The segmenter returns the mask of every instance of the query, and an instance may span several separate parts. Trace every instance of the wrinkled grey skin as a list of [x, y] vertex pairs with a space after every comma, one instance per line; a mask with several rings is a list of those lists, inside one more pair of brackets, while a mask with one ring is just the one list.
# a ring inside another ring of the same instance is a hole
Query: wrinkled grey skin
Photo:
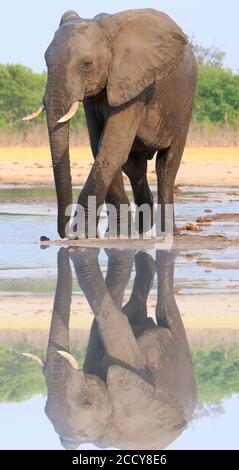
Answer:
[[65, 237], [66, 225], [70, 218], [65, 215], [65, 209], [72, 201], [72, 196], [69, 154], [69, 123], [56, 124], [76, 100], [83, 101], [87, 122], [92, 150], [95, 160], [78, 202], [84, 207], [87, 215], [88, 196], [96, 196], [97, 208], [105, 201], [114, 205], [118, 210], [120, 204], [129, 204], [122, 180], [122, 168], [130, 179], [136, 204], [148, 203], [152, 208], [153, 198], [147, 182], [147, 161], [157, 153], [156, 168], [158, 187], [158, 203], [162, 204], [162, 216], [165, 203], [173, 203], [173, 187], [177, 171], [179, 167], [190, 123], [197, 76], [197, 70], [195, 58], [185, 36], [179, 27], [166, 14], [150, 9], [132, 10], [112, 15], [101, 14], [92, 19], [81, 19], [76, 12], [70, 11], [64, 14], [54, 37], [45, 54], [48, 73], [48, 78], [44, 102], [46, 108], [51, 151], [58, 203], [58, 232], [61, 237]]
[[[43, 369], [48, 391], [48, 396], [45, 410], [65, 448], [76, 448], [83, 442], [92, 442], [101, 447], [113, 447], [125, 449], [154, 449], [165, 448], [183, 432], [195, 409], [197, 397], [195, 380], [190, 351], [182, 321], [173, 295], [173, 279], [175, 252], [157, 252], [156, 264], [149, 254], [140, 251], [134, 256], [134, 251], [109, 250], [107, 275], [104, 281], [98, 262], [98, 249], [61, 248], [58, 254], [58, 277], [46, 361]], [[69, 256], [73, 262], [79, 284], [85, 295], [94, 315], [83, 370], [75, 370], [65, 358], [59, 354], [59, 350], [69, 351], [69, 325], [72, 283], [72, 277]], [[147, 316], [146, 301], [156, 272], [158, 293], [156, 309], [156, 323]], [[135, 262], [136, 274], [130, 299], [121, 310], [125, 288], [130, 278], [134, 260]]]

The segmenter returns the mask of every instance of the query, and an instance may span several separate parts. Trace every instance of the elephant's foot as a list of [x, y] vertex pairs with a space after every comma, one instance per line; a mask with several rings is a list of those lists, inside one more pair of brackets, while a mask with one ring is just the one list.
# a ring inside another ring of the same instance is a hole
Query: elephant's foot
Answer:
[[153, 223], [150, 222], [152, 221], [146, 221], [146, 223], [142, 221], [140, 221], [138, 225], [137, 227], [136, 225], [136, 230], [139, 234], [141, 236], [146, 235], [144, 234], [150, 233], [150, 232], [153, 227]]
[[119, 214], [117, 214], [117, 219], [111, 215], [108, 214], [108, 225], [104, 235], [104, 237], [111, 238], [123, 238], [127, 239], [132, 237], [131, 236], [132, 230], [134, 225], [133, 222], [131, 211], [129, 211], [129, 212], [122, 216]]
[[88, 218], [85, 218], [84, 222], [82, 224], [82, 220], [78, 221], [73, 220], [72, 224], [69, 227], [67, 231], [66, 236], [69, 240], [86, 239], [94, 239], [99, 238], [99, 231], [98, 229], [99, 219], [97, 216], [95, 223], [91, 225]]
[[[180, 229], [175, 225], [174, 225], [173, 229], [173, 233], [170, 233], [174, 235], [172, 236], [178, 236], [182, 235], [182, 233]], [[162, 233], [162, 235], [165, 234], [165, 230], [162, 229], [161, 235]]]
[[182, 233], [180, 229], [174, 224], [173, 235], [176, 236], [180, 236]]

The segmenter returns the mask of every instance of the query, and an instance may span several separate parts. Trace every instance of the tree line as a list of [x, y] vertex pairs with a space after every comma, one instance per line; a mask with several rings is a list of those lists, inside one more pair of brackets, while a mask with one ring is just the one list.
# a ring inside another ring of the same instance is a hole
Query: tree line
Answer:
[[[239, 363], [239, 351], [237, 346], [232, 346], [226, 351], [219, 349], [205, 349], [193, 350], [193, 359], [194, 369], [198, 392], [198, 405], [218, 403], [234, 394], [239, 395], [239, 377], [238, 373]], [[22, 357], [21, 352], [28, 350], [42, 358], [45, 359], [45, 353], [31, 345], [24, 343], [17, 343], [10, 346], [0, 345], [0, 402], [19, 402], [28, 399], [37, 394], [46, 394], [46, 387], [44, 378], [41, 367], [33, 361]], [[71, 352], [75, 358], [82, 369], [86, 351], [73, 346]]]
[[[215, 123], [228, 123], [235, 127], [239, 124], [239, 73], [234, 73], [230, 70], [224, 67], [224, 62], [225, 54], [217, 48], [205, 48], [196, 44], [192, 40], [192, 46], [198, 62], [198, 82], [194, 106], [193, 121], [196, 123], [205, 123], [209, 125]], [[0, 64], [0, 129], [20, 129], [27, 125], [21, 122], [21, 118], [33, 110], [37, 109], [42, 102], [42, 98], [44, 94], [47, 76], [45, 72], [41, 73], [37, 73], [26, 67], [20, 64]], [[73, 121], [73, 127], [78, 123], [85, 124], [85, 118], [82, 105]], [[46, 119], [42, 116], [35, 121], [27, 124], [33, 127]]]

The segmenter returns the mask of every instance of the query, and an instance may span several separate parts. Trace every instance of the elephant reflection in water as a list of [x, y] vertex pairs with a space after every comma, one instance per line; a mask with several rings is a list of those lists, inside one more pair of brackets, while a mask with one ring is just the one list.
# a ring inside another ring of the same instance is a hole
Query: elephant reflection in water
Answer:
[[[100, 447], [114, 447], [122, 449], [154, 449], [165, 448], [179, 436], [187, 425], [195, 409], [197, 397], [195, 380], [190, 352], [182, 320], [174, 298], [173, 288], [175, 252], [157, 251], [156, 261], [146, 252], [107, 250], [108, 262], [107, 273], [104, 280], [98, 261], [99, 249], [61, 248], [58, 254], [58, 278], [46, 360], [43, 369], [47, 385], [48, 393], [45, 411], [59, 436], [63, 446], [69, 449], [76, 449], [81, 443], [90, 442]], [[79, 284], [94, 314], [83, 369], [79, 370], [76, 360], [69, 353], [69, 324], [72, 282], [70, 259], [73, 263]], [[156, 271], [157, 275], [157, 289], [156, 322], [147, 316], [147, 300]], [[129, 280], [134, 262], [136, 272], [130, 300], [122, 307], [124, 293]]]

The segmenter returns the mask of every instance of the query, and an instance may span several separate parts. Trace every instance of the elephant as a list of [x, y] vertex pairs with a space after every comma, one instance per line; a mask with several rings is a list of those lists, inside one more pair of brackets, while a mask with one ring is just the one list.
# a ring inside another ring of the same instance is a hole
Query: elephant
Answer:
[[[184, 327], [174, 297], [173, 288], [175, 252], [165, 251], [157, 251], [156, 262], [150, 254], [142, 251], [107, 249], [108, 260], [107, 273], [104, 280], [98, 261], [99, 250], [95, 248], [62, 247], [58, 253], [58, 277], [46, 358], [43, 368], [48, 391], [47, 401], [45, 411], [60, 438], [63, 448], [74, 449], [83, 443], [90, 442], [100, 447], [113, 447], [123, 449], [154, 449], [165, 448], [183, 432], [191, 418], [197, 402], [197, 391], [191, 355]], [[70, 259], [73, 263], [78, 282], [89, 304], [94, 316], [90, 331], [88, 344], [82, 370], [79, 369], [76, 359], [69, 352], [69, 326], [72, 284], [72, 275]], [[157, 272], [157, 289], [156, 322], [147, 314], [147, 299]], [[122, 307], [126, 287], [131, 277], [131, 273], [134, 263], [136, 273], [130, 297], [127, 303]]]
[[[58, 206], [58, 233], [63, 239], [67, 234], [70, 216], [66, 210], [72, 203], [72, 188], [69, 153], [69, 122], [77, 110], [79, 102], [83, 103], [94, 161], [90, 172], [78, 199], [78, 203], [84, 210], [86, 218], [85, 236], [88, 237], [88, 201], [90, 196], [94, 197], [98, 212], [104, 203], [113, 205], [117, 211], [117, 227], [120, 222], [120, 204], [130, 204], [123, 182], [122, 171], [128, 176], [131, 185], [136, 206], [147, 204], [153, 214], [154, 201], [147, 179], [147, 162], [156, 155], [156, 171], [158, 191], [158, 203], [161, 208], [161, 230], [165, 231], [165, 208], [170, 204], [173, 208], [174, 200], [173, 190], [176, 176], [182, 156], [191, 119], [197, 76], [197, 65], [193, 52], [186, 36], [175, 22], [164, 13], [151, 9], [127, 10], [126, 11], [110, 15], [102, 13], [91, 19], [83, 19], [74, 11], [68, 11], [62, 16], [59, 27], [45, 54], [48, 75], [43, 104], [38, 111], [22, 119], [29, 120], [46, 110], [49, 136]], [[144, 232], [144, 227], [140, 221], [138, 232]], [[77, 237], [80, 227], [74, 228]], [[178, 232], [174, 221], [174, 233]]]

